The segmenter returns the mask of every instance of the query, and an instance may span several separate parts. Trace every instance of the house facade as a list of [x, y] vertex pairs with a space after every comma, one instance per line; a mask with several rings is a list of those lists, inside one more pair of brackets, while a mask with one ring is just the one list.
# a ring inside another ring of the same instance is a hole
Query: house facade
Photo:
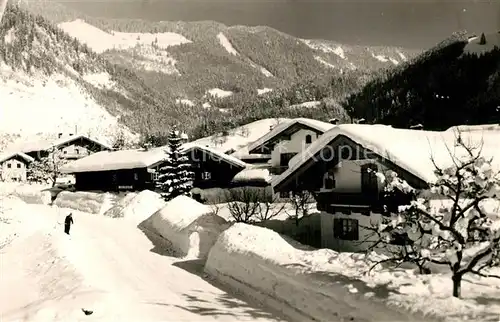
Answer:
[[299, 118], [286, 122], [280, 123], [269, 132], [248, 146], [249, 155], [269, 156], [268, 166], [273, 174], [279, 174], [285, 171], [288, 167], [289, 161], [296, 155], [303, 151], [322, 135], [322, 134], [336, 125], [316, 120], [304, 118]]
[[[410, 197], [403, 194], [387, 197], [383, 190], [385, 185], [383, 174], [391, 170], [415, 189], [426, 189], [435, 178], [435, 164], [451, 166], [454, 158], [450, 155], [456, 145], [457, 136], [451, 131], [438, 132], [417, 130], [395, 129], [388, 126], [374, 125], [346, 124], [327, 132], [314, 144], [299, 157], [292, 160], [289, 169], [273, 180], [272, 185], [275, 192], [293, 192], [298, 186], [302, 190], [312, 191], [317, 203], [317, 208], [321, 213], [321, 237], [322, 247], [329, 248], [340, 251], [362, 251], [373, 245], [377, 238], [369, 227], [376, 227], [383, 216], [397, 211], [397, 206], [410, 203]], [[480, 142], [483, 146], [482, 153], [489, 153], [493, 156], [500, 146], [500, 131], [485, 134], [482, 130], [462, 136], [474, 145]], [[393, 244], [398, 245], [398, 236], [393, 236]]]
[[218, 187], [219, 188], [225, 188], [231, 186], [231, 181], [235, 175], [245, 169], [248, 165], [244, 162], [234, 157], [208, 147], [194, 145], [190, 147], [188, 143], [185, 152], [190, 161], [193, 166], [193, 170], [195, 175], [193, 186], [202, 189]]
[[8, 153], [0, 156], [0, 177], [2, 181], [7, 182], [25, 182], [27, 179], [27, 169], [29, 165], [34, 159], [29, 156], [22, 153]]
[[154, 189], [155, 171], [158, 165], [165, 160], [166, 156], [165, 152], [160, 149], [151, 149], [149, 150], [133, 150], [101, 151], [76, 160], [70, 161], [61, 167], [60, 171], [64, 174], [71, 174], [75, 176], [75, 189], [82, 191], [138, 191], [148, 189]]
[[71, 134], [64, 136], [60, 133], [57, 139], [51, 140], [44, 140], [33, 142], [29, 142], [9, 147], [9, 150], [22, 152], [37, 160], [47, 157], [54, 151], [58, 152], [58, 158], [66, 160], [74, 160], [82, 158], [94, 153], [102, 151], [110, 151], [111, 147], [108, 145], [97, 140], [84, 135], [73, 135]]

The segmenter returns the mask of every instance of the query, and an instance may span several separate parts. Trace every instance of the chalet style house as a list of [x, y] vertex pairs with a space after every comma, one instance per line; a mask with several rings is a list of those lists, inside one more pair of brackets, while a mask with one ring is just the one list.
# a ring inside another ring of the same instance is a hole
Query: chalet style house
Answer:
[[[147, 149], [108, 151], [102, 151], [74, 161], [70, 162], [61, 168], [62, 173], [75, 175], [75, 189], [83, 191], [126, 191], [155, 190], [155, 182], [158, 177], [158, 171], [164, 164], [168, 156], [165, 151], [166, 147]], [[245, 168], [246, 164], [240, 160], [209, 148], [186, 144], [184, 149], [192, 165], [195, 174], [194, 187], [205, 188], [227, 186], [234, 175]]]
[[236, 158], [209, 147], [196, 145], [192, 145], [188, 143], [184, 145], [185, 151], [193, 166], [195, 175], [194, 187], [203, 189], [216, 187], [223, 188], [231, 186], [232, 180], [236, 174], [247, 168], [248, 164]]
[[324, 133], [334, 127], [334, 124], [324, 122], [312, 119], [302, 118], [298, 118], [285, 122], [281, 123], [274, 127], [270, 131], [254, 142], [247, 146], [249, 160], [254, 154], [257, 159], [264, 159], [265, 155], [268, 159], [268, 165], [272, 174], [279, 174], [285, 171], [288, 167], [288, 163], [292, 157], [303, 151]]
[[0, 156], [0, 177], [2, 181], [11, 182], [25, 182], [27, 177], [27, 169], [30, 163], [34, 161], [33, 158], [23, 153], [19, 152], [20, 153], [5, 153]]
[[33, 142], [29, 142], [12, 146], [7, 149], [10, 151], [15, 151], [24, 153], [37, 160], [48, 156], [52, 151], [56, 150], [60, 152], [60, 158], [68, 160], [74, 160], [85, 157], [93, 153], [101, 151], [107, 151], [111, 150], [111, 147], [99, 141], [83, 135], [71, 135], [65, 136], [61, 133], [59, 133], [58, 138], [54, 140], [44, 140]]
[[[382, 191], [384, 186], [380, 175], [391, 170], [395, 172], [411, 186], [418, 189], [425, 189], [436, 179], [434, 161], [441, 166], [452, 166], [450, 151], [458, 151], [457, 144], [458, 132], [456, 127], [440, 132], [418, 130], [398, 129], [382, 125], [343, 124], [336, 127], [326, 133], [306, 150], [292, 159], [288, 170], [272, 180], [272, 186], [275, 192], [293, 192], [296, 187], [312, 192], [317, 202], [317, 208], [321, 213], [321, 227], [322, 247], [343, 251], [357, 251], [365, 249], [370, 245], [370, 231], [364, 228], [374, 224], [380, 216], [387, 215], [388, 208], [394, 212], [400, 204], [409, 204], [408, 196], [401, 195], [391, 200], [384, 199]], [[487, 131], [464, 126], [460, 130], [460, 139], [469, 146], [477, 146], [482, 143], [482, 156], [491, 157], [500, 152], [500, 130]]]

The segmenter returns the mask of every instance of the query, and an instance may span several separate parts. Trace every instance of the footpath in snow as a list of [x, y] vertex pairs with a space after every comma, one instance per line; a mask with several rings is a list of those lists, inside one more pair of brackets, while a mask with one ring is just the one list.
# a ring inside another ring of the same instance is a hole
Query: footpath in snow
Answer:
[[[121, 321], [280, 321], [261, 309], [252, 306], [212, 285], [206, 280], [181, 268], [191, 265], [193, 269], [197, 266], [160, 253], [152, 242], [132, 221], [73, 211], [74, 221], [70, 237], [63, 233], [62, 221], [69, 210], [43, 205], [28, 205], [16, 198], [4, 199], [0, 235], [9, 235], [11, 240], [5, 247], [1, 248], [0, 313], [3, 321], [78, 321], [82, 320]], [[82, 310], [94, 311], [91, 315], [85, 315]]]

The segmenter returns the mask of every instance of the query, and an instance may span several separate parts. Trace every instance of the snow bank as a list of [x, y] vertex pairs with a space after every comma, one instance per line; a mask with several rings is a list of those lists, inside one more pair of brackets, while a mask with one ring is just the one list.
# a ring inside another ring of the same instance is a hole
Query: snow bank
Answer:
[[[44, 224], [39, 222], [37, 231], [18, 242], [12, 243], [2, 255], [2, 275], [10, 277], [2, 280], [2, 286], [0, 290], [0, 313], [3, 321], [80, 321], [84, 316], [82, 308], [95, 310], [94, 318], [101, 318], [103, 313], [111, 307], [108, 294], [97, 288], [93, 284], [74, 264], [71, 257], [82, 255], [80, 251], [80, 244], [75, 244], [76, 240], [71, 240], [60, 230], [54, 231], [50, 226], [40, 227]], [[94, 263], [87, 263], [88, 270], [98, 270]], [[102, 278], [110, 278], [106, 276]]]
[[10, 244], [19, 233], [22, 229], [22, 219], [26, 216], [22, 216], [29, 212], [26, 210], [26, 203], [19, 198], [13, 195], [8, 196], [0, 197], [0, 249]]
[[138, 194], [134, 192], [129, 192], [131, 193], [128, 193], [122, 198], [117, 201], [116, 202], [113, 207], [112, 207], [103, 213], [103, 215], [108, 217], [115, 218], [120, 218], [124, 217], [124, 210], [132, 201]]
[[[315, 251], [286, 238], [268, 229], [237, 223], [221, 234], [208, 256], [205, 271], [224, 283], [240, 291], [281, 311], [292, 320], [308, 320], [329, 321], [333, 320], [398, 321], [417, 321], [418, 319], [409, 318], [406, 314], [390, 308], [385, 303], [369, 298], [375, 292], [381, 292], [385, 290], [367, 287], [362, 280], [349, 276], [343, 272], [359, 269], [357, 261], [338, 261], [337, 271], [325, 272], [325, 266], [338, 257], [344, 255], [328, 250]], [[361, 285], [367, 292], [359, 291]]]
[[13, 195], [23, 200], [24, 202], [32, 204], [51, 204], [51, 192], [47, 190], [50, 187], [46, 185], [35, 184], [31, 184], [9, 183], [5, 182], [0, 184], [0, 195], [6, 196], [9, 195]]
[[227, 222], [222, 218], [214, 214], [211, 207], [200, 203], [186, 196], [178, 196], [169, 202], [162, 208], [141, 224], [148, 229], [156, 232], [164, 238], [170, 241], [176, 252], [189, 258], [205, 258], [219, 235], [227, 226]]
[[84, 192], [80, 191], [74, 192], [62, 191], [64, 192], [59, 193], [57, 197], [53, 204], [61, 208], [68, 208], [84, 212], [96, 214], [103, 214], [111, 208], [116, 201], [117, 196], [110, 193], [104, 193]]
[[115, 217], [122, 217], [133, 221], [138, 224], [146, 219], [165, 206], [165, 202], [159, 194], [148, 190], [144, 190], [139, 193], [130, 193], [115, 204], [115, 206], [104, 212], [104, 216]]

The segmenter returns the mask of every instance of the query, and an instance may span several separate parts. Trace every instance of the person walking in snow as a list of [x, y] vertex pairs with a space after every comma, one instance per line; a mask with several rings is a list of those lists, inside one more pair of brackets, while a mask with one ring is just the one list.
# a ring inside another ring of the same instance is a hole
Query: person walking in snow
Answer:
[[69, 235], [71, 224], [75, 223], [73, 222], [72, 213], [68, 213], [70, 214], [66, 216], [65, 221], [65, 225], [64, 232]]

